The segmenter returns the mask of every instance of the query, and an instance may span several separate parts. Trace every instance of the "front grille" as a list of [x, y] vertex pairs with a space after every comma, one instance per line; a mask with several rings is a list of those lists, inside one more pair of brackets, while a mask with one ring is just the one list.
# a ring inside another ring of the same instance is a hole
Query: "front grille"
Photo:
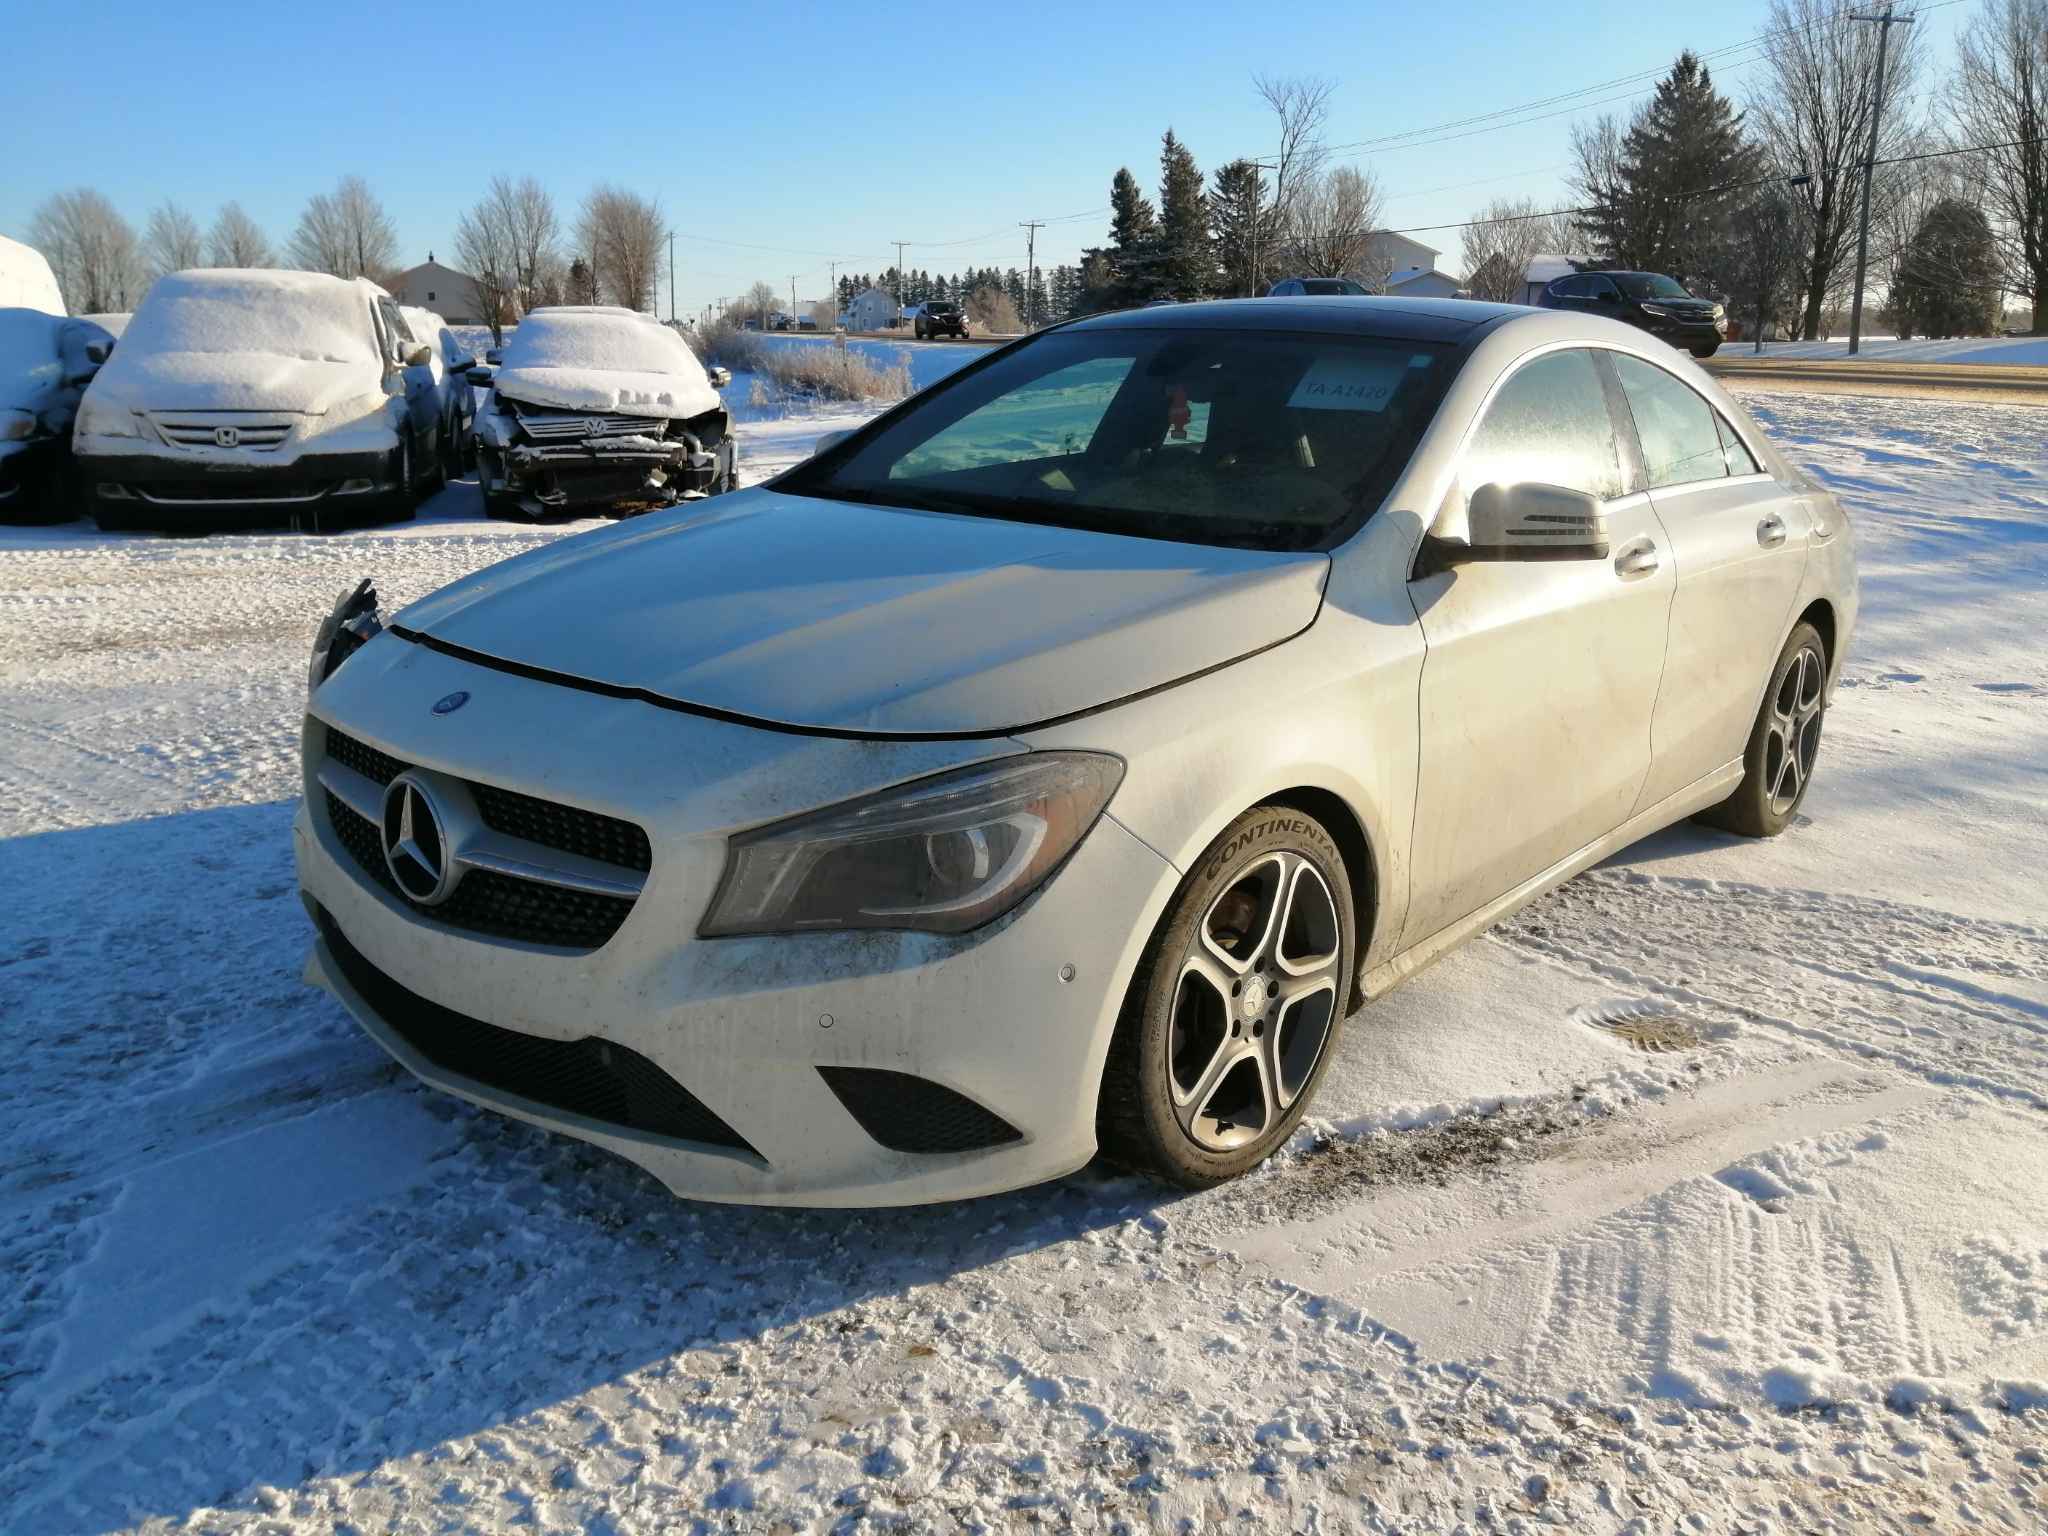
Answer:
[[651, 869], [651, 846], [645, 831], [633, 823], [484, 784], [469, 785], [483, 821], [494, 830], [562, 851], [645, 873]]
[[557, 1110], [634, 1131], [758, 1154], [750, 1144], [677, 1081], [639, 1052], [592, 1036], [566, 1042], [530, 1035], [474, 1019], [413, 993], [377, 968], [348, 941], [330, 915], [321, 909], [317, 919], [328, 949], [349, 985], [386, 1025], [438, 1068], [484, 1087]]
[[592, 950], [610, 941], [636, 905], [631, 898], [602, 895], [479, 869], [468, 869], [447, 899], [434, 907], [417, 907], [399, 888], [383, 855], [379, 829], [330, 792], [326, 797], [329, 820], [350, 856], [372, 882], [438, 923], [483, 936], [569, 949]]
[[874, 1140], [890, 1150], [913, 1153], [954, 1153], [979, 1150], [1023, 1139], [1015, 1127], [963, 1094], [913, 1075], [881, 1069], [819, 1065], [818, 1072], [853, 1117]]
[[522, 407], [517, 409], [517, 418], [528, 436], [536, 442], [578, 441], [594, 437], [642, 435], [655, 438], [662, 437], [668, 424], [666, 418], [651, 418], [617, 414], [544, 411]]
[[222, 427], [232, 428], [238, 437], [237, 448], [261, 452], [273, 452], [284, 443], [291, 431], [291, 423], [270, 421], [250, 422], [199, 417], [185, 419], [158, 417], [155, 422], [157, 430], [167, 442], [180, 447], [219, 448], [216, 433]]

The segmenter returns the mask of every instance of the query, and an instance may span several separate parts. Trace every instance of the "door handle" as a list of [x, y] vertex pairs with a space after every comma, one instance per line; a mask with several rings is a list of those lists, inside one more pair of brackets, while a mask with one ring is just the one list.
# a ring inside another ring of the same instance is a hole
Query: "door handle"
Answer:
[[1624, 579], [1636, 579], [1653, 574], [1659, 569], [1660, 562], [1656, 547], [1652, 542], [1645, 540], [1629, 546], [1615, 557], [1614, 566], [1616, 573]]
[[1758, 524], [1756, 532], [1759, 545], [1766, 548], [1774, 548], [1784, 543], [1787, 536], [1786, 524], [1781, 517], [1774, 513], [1766, 515]]

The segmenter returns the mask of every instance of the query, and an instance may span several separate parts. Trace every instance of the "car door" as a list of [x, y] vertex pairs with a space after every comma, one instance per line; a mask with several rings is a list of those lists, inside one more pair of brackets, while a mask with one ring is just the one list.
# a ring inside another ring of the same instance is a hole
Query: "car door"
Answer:
[[1553, 301], [1553, 307], [1571, 311], [1582, 312], [1588, 308], [1586, 279], [1579, 275], [1555, 280], [1550, 286], [1549, 291]]
[[1473, 488], [1490, 482], [1559, 484], [1600, 497], [1609, 532], [1608, 555], [1600, 559], [1468, 564], [1409, 583], [1426, 646], [1419, 701], [1420, 762], [1411, 854], [1411, 896], [1403, 942], [1416, 943], [1508, 892], [1621, 825], [1634, 809], [1650, 764], [1651, 726], [1662, 670], [1673, 577], [1656, 511], [1641, 489], [1619, 397], [1592, 350], [1566, 347], [1525, 359], [1498, 384], [1461, 452], [1453, 515]]
[[1788, 629], [1804, 569], [1812, 521], [1796, 491], [1774, 480], [1711, 401], [1671, 370], [1624, 352], [1609, 354], [1637, 435], [1650, 494], [1664, 528], [1677, 570], [1665, 673], [1652, 731], [1652, 764], [1641, 802], [1648, 807], [1741, 756], [1764, 685]]
[[416, 366], [408, 365], [405, 360], [418, 344], [397, 305], [389, 299], [378, 299], [378, 308], [390, 345], [393, 365], [402, 371], [405, 393], [406, 415], [412, 431], [416, 458], [416, 473], [421, 472], [420, 467], [431, 463], [439, 442], [440, 398], [430, 363]]

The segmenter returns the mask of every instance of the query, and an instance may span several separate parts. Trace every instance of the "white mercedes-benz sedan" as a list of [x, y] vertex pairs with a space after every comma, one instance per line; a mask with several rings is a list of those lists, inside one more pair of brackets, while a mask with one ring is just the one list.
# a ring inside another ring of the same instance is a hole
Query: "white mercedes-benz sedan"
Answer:
[[1102, 1153], [1191, 1187], [1241, 1174], [1287, 1138], [1313, 1097], [1349, 1012], [1495, 920], [1633, 840], [1690, 815], [1757, 837], [1785, 829], [1804, 797], [1857, 607], [1851, 535], [1836, 499], [1785, 463], [1743, 411], [1692, 362], [1641, 332], [1591, 316], [1469, 303], [1311, 298], [1189, 305], [1097, 316], [1002, 347], [759, 489], [568, 539], [479, 572], [381, 621], [368, 583], [336, 604], [313, 654], [296, 858], [317, 935], [308, 971], [414, 1074], [485, 1106], [614, 1149], [691, 1198], [808, 1204], [900, 1203], [975, 1195], [1064, 1174]]

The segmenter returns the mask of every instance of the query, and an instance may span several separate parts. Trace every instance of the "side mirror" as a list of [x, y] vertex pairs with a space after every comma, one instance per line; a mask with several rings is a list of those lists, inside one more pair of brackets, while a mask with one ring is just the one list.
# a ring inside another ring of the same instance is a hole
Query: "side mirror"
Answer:
[[88, 361], [95, 365], [103, 365], [109, 358], [114, 345], [113, 340], [89, 342], [84, 350]]
[[478, 361], [474, 355], [451, 359], [446, 364], [447, 370], [452, 374], [465, 374], [478, 365]]
[[430, 365], [432, 357], [432, 348], [425, 344], [416, 344], [408, 348], [401, 348], [401, 360], [405, 367], [424, 367]]
[[469, 385], [478, 389], [490, 387], [494, 377], [492, 369], [472, 365], [464, 375]]
[[854, 435], [851, 430], [837, 430], [820, 435], [813, 450], [814, 457], [830, 450]]
[[486, 364], [494, 368], [500, 365], [502, 359], [501, 348], [491, 348], [486, 351], [484, 358]]
[[1417, 577], [1431, 575], [1465, 564], [1558, 560], [1605, 559], [1609, 552], [1608, 528], [1600, 500], [1588, 494], [1565, 487], [1536, 483], [1505, 484], [1489, 483], [1471, 493], [1466, 510], [1466, 539], [1461, 541], [1432, 534], [1425, 539]]
[[728, 368], [721, 366], [711, 366], [706, 369], [708, 381], [714, 389], [724, 389], [732, 383], [732, 375]]

